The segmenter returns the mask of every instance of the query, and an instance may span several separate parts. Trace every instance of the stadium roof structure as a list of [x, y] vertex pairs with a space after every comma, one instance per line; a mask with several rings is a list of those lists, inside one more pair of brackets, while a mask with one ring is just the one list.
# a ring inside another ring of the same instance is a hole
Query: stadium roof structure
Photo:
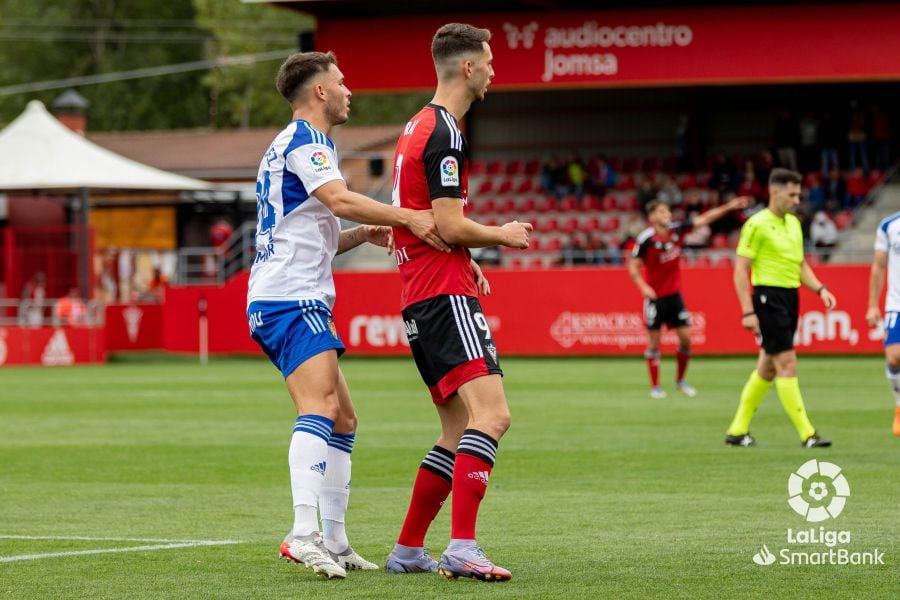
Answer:
[[21, 190], [164, 190], [183, 191], [206, 190], [213, 186], [201, 180], [174, 174], [131, 160], [99, 146], [72, 132], [51, 115], [40, 101], [32, 100], [23, 113], [0, 132], [0, 191]]

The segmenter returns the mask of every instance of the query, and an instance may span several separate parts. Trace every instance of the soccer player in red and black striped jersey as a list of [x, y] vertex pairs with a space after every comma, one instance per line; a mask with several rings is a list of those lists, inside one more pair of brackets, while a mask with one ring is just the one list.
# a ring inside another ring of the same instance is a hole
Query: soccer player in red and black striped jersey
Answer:
[[[637, 237], [628, 266], [630, 275], [644, 298], [644, 310], [646, 326], [648, 330], [648, 347], [645, 353], [651, 384], [651, 398], [666, 398], [666, 393], [659, 385], [660, 340], [662, 324], [675, 329], [678, 337], [676, 388], [688, 397], [696, 397], [696, 389], [684, 380], [690, 356], [690, 315], [685, 306], [681, 294], [680, 258], [685, 234], [693, 228], [707, 225], [721, 218], [731, 211], [746, 208], [752, 201], [752, 197], [737, 197], [724, 204], [685, 221], [673, 222], [670, 207], [662, 201], [654, 200], [647, 204], [646, 209], [651, 226], [640, 233]], [[646, 279], [640, 274], [643, 266], [646, 271]]]
[[[414, 360], [430, 392], [441, 422], [441, 435], [422, 463], [413, 488], [409, 509], [396, 545], [386, 561], [385, 570], [390, 573], [436, 571], [449, 578], [468, 577], [486, 581], [510, 580], [509, 571], [492, 563], [476, 543], [475, 530], [477, 514], [493, 468], [499, 440], [509, 427], [510, 415], [502, 383], [496, 345], [476, 296], [490, 292], [487, 282], [470, 257], [469, 248], [501, 245], [513, 248], [527, 248], [531, 224], [513, 221], [498, 227], [483, 226], [465, 217], [468, 206], [468, 147], [458, 124], [475, 100], [482, 100], [493, 74], [489, 31], [462, 24], [448, 24], [437, 30], [431, 48], [439, 82], [433, 100], [408, 122], [395, 150], [393, 200], [396, 205], [416, 210], [433, 210], [440, 237], [454, 248], [448, 253], [433, 251], [399, 227], [394, 229], [396, 256], [402, 280], [402, 312]], [[452, 489], [451, 541], [438, 563], [424, 550], [425, 534]]]

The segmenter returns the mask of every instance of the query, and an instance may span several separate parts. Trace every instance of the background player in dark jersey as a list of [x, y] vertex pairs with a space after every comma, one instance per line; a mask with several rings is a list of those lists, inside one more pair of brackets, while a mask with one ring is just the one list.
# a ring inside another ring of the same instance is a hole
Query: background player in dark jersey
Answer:
[[[680, 258], [685, 234], [692, 228], [710, 224], [734, 210], [744, 209], [752, 203], [752, 197], [737, 197], [724, 204], [685, 221], [673, 222], [671, 210], [667, 204], [658, 200], [647, 203], [646, 209], [651, 226], [637, 236], [628, 268], [630, 275], [644, 298], [644, 310], [646, 326], [648, 330], [648, 345], [645, 355], [647, 362], [651, 386], [651, 398], [666, 398], [666, 393], [659, 385], [660, 341], [662, 324], [675, 329], [678, 337], [676, 388], [688, 397], [696, 396], [696, 389], [684, 380], [690, 356], [690, 315], [685, 306], [681, 294]], [[646, 279], [640, 274], [643, 266], [646, 270]]]
[[[468, 248], [501, 245], [514, 248], [527, 248], [531, 224], [512, 221], [500, 227], [483, 226], [465, 217], [468, 206], [468, 150], [458, 124], [474, 101], [483, 99], [493, 74], [489, 31], [462, 24], [447, 24], [438, 30], [431, 45], [439, 83], [433, 100], [408, 122], [395, 150], [393, 202], [406, 209], [433, 210], [440, 237], [455, 248], [449, 253], [436, 252], [399, 228], [394, 229], [397, 260], [402, 280], [402, 312], [414, 360], [431, 394], [441, 421], [442, 434], [418, 470], [408, 512], [396, 546], [386, 560], [385, 570], [390, 573], [436, 571], [450, 578], [462, 576], [488, 581], [509, 580], [509, 571], [493, 564], [476, 543], [475, 531], [478, 509], [492, 471], [499, 439], [509, 427], [510, 415], [503, 388], [495, 343], [477, 299], [479, 289]], [[429, 527], [452, 488], [451, 541], [438, 564], [424, 551], [424, 539]]]

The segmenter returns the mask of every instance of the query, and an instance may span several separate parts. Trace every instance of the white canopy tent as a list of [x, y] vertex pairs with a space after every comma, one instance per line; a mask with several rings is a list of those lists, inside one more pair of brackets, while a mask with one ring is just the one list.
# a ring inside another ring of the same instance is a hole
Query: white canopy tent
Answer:
[[[80, 224], [86, 226], [88, 222], [89, 190], [156, 190], [187, 191], [210, 190], [214, 187], [205, 181], [166, 172], [126, 158], [93, 143], [67, 128], [48, 112], [40, 101], [31, 100], [24, 112], [0, 132], [0, 191], [38, 191], [69, 196], [72, 203], [72, 213], [80, 215]], [[82, 295], [89, 298], [89, 272], [90, 264], [88, 235], [81, 235], [80, 279]]]
[[213, 187], [207, 182], [166, 172], [128, 159], [103, 148], [72, 132], [51, 115], [40, 101], [32, 100], [24, 112], [0, 132], [0, 190], [45, 190], [114, 189], [167, 190], [207, 190]]

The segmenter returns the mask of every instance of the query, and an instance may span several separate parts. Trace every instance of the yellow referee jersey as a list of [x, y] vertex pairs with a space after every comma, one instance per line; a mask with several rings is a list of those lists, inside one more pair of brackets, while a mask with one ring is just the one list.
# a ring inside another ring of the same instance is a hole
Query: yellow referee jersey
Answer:
[[755, 286], [768, 286], [788, 288], [799, 288], [801, 265], [804, 259], [802, 231], [800, 221], [795, 215], [788, 213], [781, 219], [767, 208], [749, 218], [742, 227], [739, 244], [736, 251], [737, 255], [751, 259], [751, 283]]

